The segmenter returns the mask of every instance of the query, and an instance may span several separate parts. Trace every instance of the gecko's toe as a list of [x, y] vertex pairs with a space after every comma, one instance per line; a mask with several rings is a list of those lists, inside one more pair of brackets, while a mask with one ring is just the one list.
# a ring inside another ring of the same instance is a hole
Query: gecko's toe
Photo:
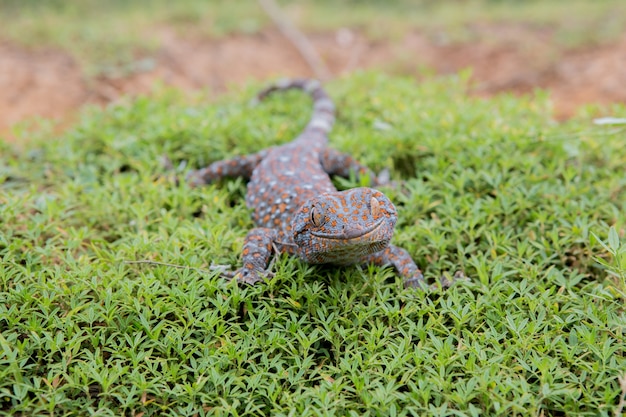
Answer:
[[199, 173], [198, 171], [192, 171], [188, 172], [185, 178], [187, 183], [192, 187], [199, 187], [197, 186], [205, 185], [205, 182], [202, 177]]
[[459, 281], [464, 281], [468, 280], [468, 279], [462, 271], [456, 271], [452, 278], [451, 279], [445, 274], [441, 276], [440, 280], [440, 284], [442, 288], [449, 288]]
[[411, 277], [404, 280], [404, 287], [407, 288], [413, 288], [422, 289], [422, 290], [426, 288], [424, 277], [422, 273], [418, 271], [418, 272]]
[[234, 274], [234, 278], [236, 279], [238, 283], [242, 283], [248, 285], [254, 285], [259, 282], [263, 282], [267, 279], [272, 277], [275, 275], [269, 271], [260, 271], [241, 268]]
[[456, 271], [451, 282], [454, 283], [458, 281], [469, 281], [470, 279], [465, 275], [463, 271], [459, 270], [460, 271]]
[[383, 168], [385, 169], [381, 170], [377, 176], [377, 179], [378, 185], [389, 185], [391, 182], [391, 176], [390, 172], [388, 168]]

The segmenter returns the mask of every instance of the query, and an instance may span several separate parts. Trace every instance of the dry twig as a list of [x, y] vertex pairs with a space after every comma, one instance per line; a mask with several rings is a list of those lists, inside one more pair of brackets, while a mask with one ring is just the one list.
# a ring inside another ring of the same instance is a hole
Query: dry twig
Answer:
[[137, 260], [133, 261], [129, 260], [125, 260], [124, 263], [127, 264], [144, 264], [151, 265], [164, 266], [181, 269], [188, 269], [193, 270], [197, 272], [207, 274], [213, 272], [211, 271], [219, 270], [221, 275], [231, 278], [235, 274], [225, 270], [230, 267], [226, 265], [211, 265], [208, 270], [201, 268], [187, 266], [168, 263], [156, 261], [148, 260]]
[[274, 0], [258, 0], [260, 5], [276, 25], [281, 32], [296, 48], [312, 70], [315, 75], [315, 77], [323, 81], [330, 79], [331, 74], [328, 68], [319, 56], [317, 52], [306, 36], [295, 27], [283, 13]]

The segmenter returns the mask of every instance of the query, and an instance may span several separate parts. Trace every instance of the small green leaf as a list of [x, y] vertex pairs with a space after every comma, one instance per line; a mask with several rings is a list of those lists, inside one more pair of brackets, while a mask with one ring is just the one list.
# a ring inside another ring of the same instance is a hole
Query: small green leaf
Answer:
[[620, 244], [619, 237], [617, 232], [614, 226], [611, 226], [609, 230], [608, 241], [610, 247], [614, 253], [618, 251]]
[[611, 250], [607, 244], [602, 241], [599, 237], [592, 232], [591, 233], [591, 234], [595, 239], [607, 252], [611, 252]]

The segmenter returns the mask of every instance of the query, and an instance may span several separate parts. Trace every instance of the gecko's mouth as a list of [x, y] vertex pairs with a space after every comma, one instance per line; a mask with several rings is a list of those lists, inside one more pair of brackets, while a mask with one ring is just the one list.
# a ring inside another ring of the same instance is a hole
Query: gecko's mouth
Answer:
[[343, 230], [342, 233], [324, 233], [313, 231], [309, 232], [313, 235], [320, 238], [334, 240], [371, 240], [369, 239], [372, 235], [376, 235], [379, 230], [383, 225], [385, 218], [378, 219], [378, 221], [368, 228], [364, 230], [362, 229], [352, 229], [347, 231]]

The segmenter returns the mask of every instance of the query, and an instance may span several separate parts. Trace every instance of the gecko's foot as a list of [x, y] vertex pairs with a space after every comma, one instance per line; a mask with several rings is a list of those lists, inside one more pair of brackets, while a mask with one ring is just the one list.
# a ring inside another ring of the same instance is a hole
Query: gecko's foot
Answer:
[[376, 188], [380, 187], [384, 187], [395, 191], [401, 194], [405, 195], [409, 195], [410, 191], [407, 187], [405, 181], [397, 180], [392, 180], [389, 169], [385, 168], [379, 172], [375, 179], [372, 183], [372, 187]]
[[439, 282], [442, 288], [448, 288], [454, 285], [456, 282], [468, 280], [468, 279], [463, 272], [459, 270], [460, 271], [456, 271], [452, 278], [447, 278], [449, 277], [445, 274], [442, 275]]
[[254, 285], [259, 282], [264, 282], [268, 279], [272, 278], [275, 274], [270, 271], [261, 271], [248, 269], [244, 268], [240, 268], [239, 270], [235, 271], [230, 279], [236, 279], [238, 283], [241, 283], [249, 285]]
[[376, 176], [377, 184], [375, 185], [386, 186], [391, 184], [391, 176], [390, 171], [388, 168], [384, 168], [384, 169], [380, 171], [378, 175]]
[[186, 160], [181, 160], [177, 167], [175, 167], [172, 161], [167, 154], [163, 154], [159, 159], [159, 163], [164, 173], [158, 176], [158, 180], [164, 179], [175, 186], [179, 186], [181, 182], [181, 173], [185, 171], [187, 164]]
[[391, 179], [390, 169], [385, 168], [376, 175], [375, 180], [372, 185], [375, 187], [383, 187], [390, 188], [396, 190], [401, 190], [402, 182], [397, 181]]
[[174, 170], [174, 166], [171, 160], [167, 154], [162, 154], [159, 159], [159, 163], [162, 169], [166, 171], [170, 171]]
[[414, 288], [421, 289], [423, 290], [427, 288], [427, 284], [425, 282], [423, 274], [419, 271], [418, 271], [410, 278], [408, 278], [404, 280], [404, 287], [407, 288]]
[[415, 288], [423, 290], [437, 290], [440, 288], [444, 289], [448, 288], [452, 286], [459, 281], [463, 281], [468, 279], [462, 271], [457, 271], [450, 279], [445, 273], [440, 277], [439, 282], [429, 286], [426, 282], [421, 272], [418, 271], [413, 277], [404, 280], [404, 288]]
[[207, 184], [202, 175], [202, 172], [198, 170], [195, 170], [193, 171], [188, 172], [185, 178], [186, 182], [192, 187], [196, 187], [201, 186]]

